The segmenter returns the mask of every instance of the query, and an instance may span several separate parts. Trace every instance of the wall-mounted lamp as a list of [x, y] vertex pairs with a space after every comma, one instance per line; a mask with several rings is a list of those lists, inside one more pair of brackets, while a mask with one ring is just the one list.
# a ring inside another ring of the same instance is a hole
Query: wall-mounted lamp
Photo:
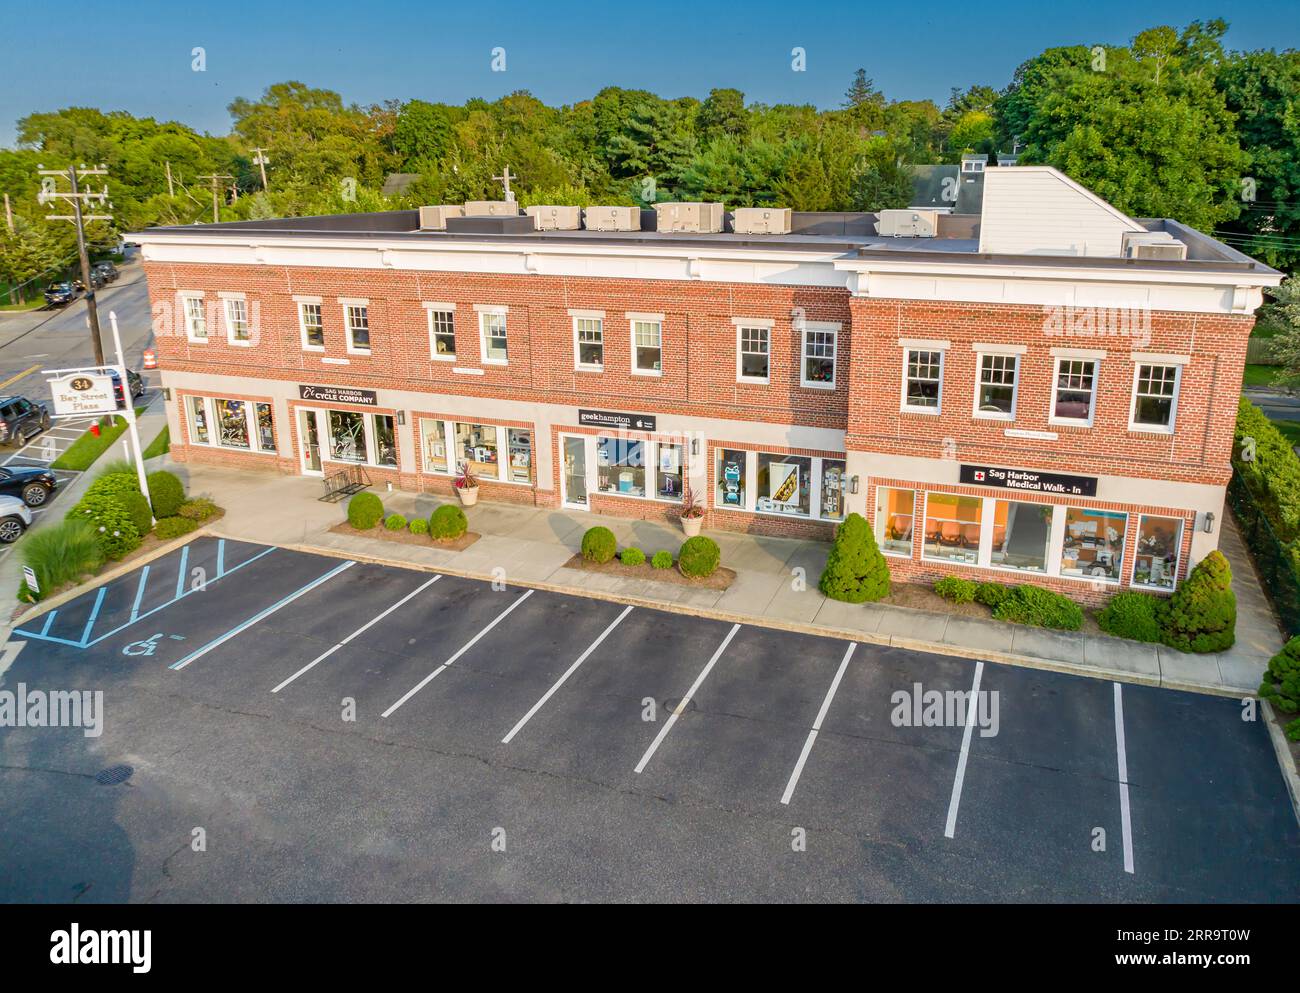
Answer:
[[699, 438], [692, 438], [691, 443], [690, 454], [696, 457], [699, 453]]
[[1201, 529], [1206, 533], [1213, 533], [1215, 516], [1214, 512], [1206, 512], [1202, 514]]
[[859, 491], [859, 476], [855, 474], [856, 475], [851, 476], [850, 481], [849, 492], [856, 495]]
[[406, 423], [406, 416], [404, 410], [398, 410], [396, 414], [396, 421], [398, 425], [404, 426]]
[[170, 388], [163, 388], [162, 393], [164, 401], [170, 401], [172, 397]]

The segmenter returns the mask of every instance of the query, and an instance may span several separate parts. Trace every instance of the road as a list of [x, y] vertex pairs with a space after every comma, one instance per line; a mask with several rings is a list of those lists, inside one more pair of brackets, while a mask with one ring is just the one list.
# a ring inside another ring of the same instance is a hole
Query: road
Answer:
[[[1300, 898], [1300, 833], [1264, 726], [1242, 718], [1242, 702], [806, 635], [205, 537], [25, 625], [12, 638], [25, 643], [3, 677], [4, 689], [103, 691], [102, 734], [88, 738], [80, 727], [0, 729], [1, 901], [801, 901], [1287, 902]], [[975, 689], [980, 709], [949, 710]]]

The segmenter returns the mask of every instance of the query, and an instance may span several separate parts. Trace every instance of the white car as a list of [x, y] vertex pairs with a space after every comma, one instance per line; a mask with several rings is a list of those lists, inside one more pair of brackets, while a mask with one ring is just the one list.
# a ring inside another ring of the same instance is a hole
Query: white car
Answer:
[[9, 544], [16, 541], [32, 523], [32, 512], [21, 499], [11, 496], [0, 496], [0, 543]]

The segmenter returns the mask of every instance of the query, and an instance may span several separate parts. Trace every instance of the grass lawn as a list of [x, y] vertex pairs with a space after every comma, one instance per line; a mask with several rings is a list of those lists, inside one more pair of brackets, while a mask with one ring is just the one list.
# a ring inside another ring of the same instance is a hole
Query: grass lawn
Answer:
[[1278, 366], [1251, 364], [1246, 364], [1243, 379], [1243, 386], [1266, 386], [1270, 385], [1275, 375], [1282, 370]]
[[[51, 464], [51, 468], [78, 471], [85, 471], [110, 447], [117, 441], [127, 428], [127, 423], [124, 417], [117, 415], [110, 417], [106, 415], [99, 420], [100, 433], [97, 438], [89, 429]], [[145, 408], [139, 407], [135, 409], [138, 417]]]
[[1300, 421], [1273, 421], [1274, 426], [1282, 433], [1293, 446], [1300, 445]]
[[164, 427], [161, 431], [145, 449], [143, 456], [145, 460], [147, 460], [169, 452], [169, 427]]

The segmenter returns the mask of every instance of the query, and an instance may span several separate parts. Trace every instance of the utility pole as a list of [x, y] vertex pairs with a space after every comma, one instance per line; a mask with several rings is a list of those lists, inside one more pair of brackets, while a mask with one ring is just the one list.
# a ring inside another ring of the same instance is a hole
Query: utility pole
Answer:
[[79, 181], [82, 177], [107, 175], [107, 169], [102, 165], [89, 170], [84, 164], [79, 167], [70, 166], [65, 170], [46, 170], [38, 164], [38, 173], [43, 176], [67, 178], [70, 184], [70, 192], [57, 191], [53, 178], [44, 182], [37, 200], [52, 209], [56, 200], [70, 201], [74, 210], [72, 215], [47, 215], [46, 220], [66, 220], [75, 223], [83, 287], [86, 292], [87, 317], [90, 330], [96, 365], [102, 367], [104, 359], [95, 295], [85, 237], [85, 222], [112, 219], [112, 214], [83, 214], [82, 200], [97, 201], [101, 207], [107, 203], [110, 209], [107, 185], [98, 193], [80, 191]]
[[234, 180], [233, 176], [226, 174], [213, 174], [195, 177], [201, 180], [209, 180], [211, 184], [213, 223], [219, 223], [219, 209], [218, 205], [219, 181], [225, 179], [229, 179]]
[[252, 150], [255, 154], [252, 162], [260, 167], [261, 179], [264, 192], [267, 188], [266, 165], [269, 164], [269, 159], [265, 156], [266, 149], [262, 147], [256, 147]]
[[9, 195], [5, 192], [4, 200], [7, 225], [10, 235], [14, 233], [15, 228]]
[[492, 176], [491, 178], [502, 183], [504, 191], [505, 200], [508, 202], [514, 202], [515, 196], [510, 186], [511, 181], [518, 178], [517, 174], [512, 176], [508, 164], [504, 168], [502, 176]]

